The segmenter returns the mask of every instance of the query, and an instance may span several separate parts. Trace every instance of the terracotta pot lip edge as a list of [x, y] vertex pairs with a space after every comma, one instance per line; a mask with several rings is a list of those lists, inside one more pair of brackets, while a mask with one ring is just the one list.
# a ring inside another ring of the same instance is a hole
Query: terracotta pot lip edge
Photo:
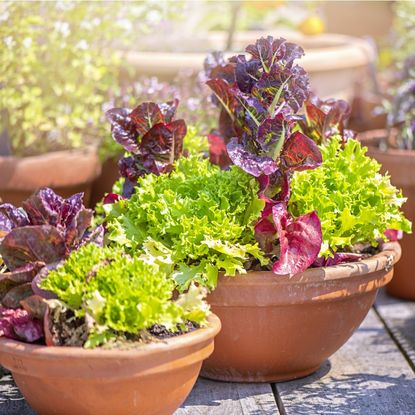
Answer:
[[374, 140], [384, 138], [387, 136], [387, 129], [385, 128], [383, 129], [374, 129], [363, 131], [358, 133], [356, 139], [361, 142], [364, 146], [368, 147], [372, 153], [395, 156], [404, 156], [410, 158], [415, 158], [415, 150], [407, 150], [403, 149], [389, 148], [385, 151], [381, 150], [376, 146], [372, 144], [372, 141], [376, 141]]
[[[268, 276], [275, 277], [272, 281], [265, 280], [265, 284], [279, 284], [283, 285], [325, 283], [329, 281], [337, 281], [350, 279], [384, 270], [387, 266], [391, 256], [393, 257], [392, 265], [398, 261], [401, 255], [401, 248], [399, 242], [385, 242], [381, 252], [361, 261], [345, 263], [327, 267], [310, 268], [291, 277], [288, 275], [281, 275], [275, 274], [271, 271], [249, 271], [245, 274], [236, 275], [240, 277], [237, 281], [231, 276], [221, 276], [222, 281], [221, 284], [225, 283], [231, 285], [239, 283], [244, 278], [245, 280], [243, 284], [252, 282], [252, 286], [264, 281], [264, 277], [268, 280]], [[322, 280], [319, 274], [322, 270], [325, 274]], [[362, 267], [367, 267], [363, 271]], [[339, 274], [345, 274], [340, 277]]]
[[102, 349], [98, 348], [92, 349], [86, 349], [82, 347], [64, 347], [54, 346], [36, 345], [15, 340], [3, 337], [0, 337], [0, 351], [3, 353], [11, 353], [23, 355], [29, 355], [33, 358], [37, 358], [41, 359], [46, 358], [95, 359], [118, 359], [144, 358], [149, 355], [155, 353], [171, 352], [186, 347], [192, 346], [214, 338], [219, 332], [221, 328], [220, 318], [211, 312], [208, 317], [208, 325], [195, 330], [189, 333], [166, 339], [163, 339], [159, 342], [145, 344], [133, 350], [113, 349]]
[[52, 151], [41, 154], [38, 154], [30, 156], [22, 156], [24, 157], [12, 155], [6, 156], [0, 156], [0, 161], [9, 161], [21, 163], [38, 159], [45, 159], [50, 158], [57, 155], [78, 154], [90, 156], [98, 156], [98, 146], [94, 145], [90, 145], [82, 148], [75, 148], [63, 150]]

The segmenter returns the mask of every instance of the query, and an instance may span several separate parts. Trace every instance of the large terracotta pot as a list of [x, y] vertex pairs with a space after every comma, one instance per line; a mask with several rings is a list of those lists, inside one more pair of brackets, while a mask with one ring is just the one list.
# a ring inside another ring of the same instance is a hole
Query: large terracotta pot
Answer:
[[91, 185], [93, 181], [99, 174], [101, 169], [101, 165], [95, 148], [89, 148], [82, 150], [73, 150], [52, 152], [43, 155], [19, 158], [11, 156], [0, 157], [0, 198], [5, 202], [19, 205], [33, 193], [38, 189], [42, 187], [51, 187], [59, 194], [64, 197], [68, 197], [73, 194], [79, 192], [85, 192], [84, 201], [85, 205], [88, 205], [91, 192]]
[[[368, 146], [368, 154], [382, 164], [382, 173], [389, 173], [391, 177], [391, 182], [397, 187], [402, 189], [403, 194], [408, 200], [403, 206], [403, 211], [408, 219], [415, 223], [415, 151], [392, 149], [385, 151], [379, 150], [378, 145], [380, 139], [387, 136], [386, 130], [374, 130], [359, 134], [358, 139]], [[402, 247], [402, 258], [395, 268], [395, 275], [393, 280], [387, 287], [387, 291], [391, 294], [398, 297], [406, 299], [415, 300], [415, 233], [410, 234], [405, 234], [400, 242]]]
[[[242, 52], [248, 44], [263, 36], [272, 35], [276, 37], [283, 37], [302, 46], [307, 54], [298, 62], [309, 74], [312, 88], [320, 97], [329, 98], [333, 97], [346, 99], [350, 99], [353, 95], [353, 88], [356, 80], [362, 80], [367, 74], [368, 65], [375, 62], [376, 55], [370, 43], [362, 39], [336, 34], [325, 34], [308, 37], [292, 31], [273, 31], [269, 32], [257, 31], [248, 31], [246, 32], [237, 32], [234, 37], [233, 51], [226, 54], [227, 57]], [[203, 37], [199, 36], [189, 42], [186, 38], [171, 38], [173, 44], [181, 49], [174, 51], [156, 50], [157, 46], [167, 47], [165, 43], [151, 45], [148, 51], [127, 51], [125, 59], [135, 69], [138, 75], [147, 76], [156, 76], [169, 81], [173, 80], [181, 70], [185, 69], [196, 72], [203, 69], [203, 62], [208, 52], [215, 50], [224, 50], [228, 34], [224, 32], [210, 32]]]
[[15, 381], [25, 398], [39, 415], [135, 415], [139, 414], [152, 415], [171, 415], [189, 394], [198, 376], [202, 361], [212, 353], [214, 345], [213, 340], [220, 329], [220, 320], [211, 314], [208, 326], [187, 334], [128, 350], [104, 350], [100, 349], [88, 350], [80, 348], [35, 346], [0, 338], [0, 363], [12, 372]]
[[339, 349], [350, 337], [363, 320], [373, 303], [378, 289], [390, 281], [393, 274], [393, 265], [400, 258], [400, 248], [397, 242], [384, 245], [381, 253], [359, 262], [345, 264], [324, 268], [309, 269], [292, 277], [275, 275], [271, 272], [254, 272], [234, 277], [221, 277], [216, 290], [207, 297], [213, 312], [218, 315], [222, 323], [222, 330], [215, 340], [215, 352], [203, 363], [202, 376], [216, 380], [240, 382], [268, 382], [288, 380], [303, 377], [317, 370], [323, 362]]

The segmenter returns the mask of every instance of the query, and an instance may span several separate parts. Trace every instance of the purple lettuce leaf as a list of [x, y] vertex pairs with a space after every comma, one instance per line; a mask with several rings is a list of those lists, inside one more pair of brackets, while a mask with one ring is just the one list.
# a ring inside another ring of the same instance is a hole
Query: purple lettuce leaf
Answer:
[[258, 180], [260, 188], [258, 195], [259, 197], [267, 202], [273, 202], [274, 204], [280, 202], [288, 202], [290, 195], [290, 174], [287, 172], [280, 169], [274, 173], [268, 176], [264, 175], [258, 177]]
[[222, 79], [231, 84], [235, 81], [235, 69], [233, 63], [227, 63], [225, 60], [222, 52], [214, 52], [207, 55], [204, 62], [204, 69], [206, 77], [210, 79]]
[[0, 242], [3, 237], [15, 227], [24, 226], [29, 224], [29, 220], [25, 211], [10, 204], [6, 203], [0, 205]]
[[294, 67], [281, 70], [281, 69], [275, 66], [267, 73], [263, 73], [259, 80], [252, 89], [252, 94], [272, 108], [274, 106], [283, 100], [291, 107], [294, 112], [299, 111], [309, 94], [309, 82], [307, 74], [302, 68], [296, 65]]
[[229, 157], [235, 165], [239, 167], [246, 172], [256, 177], [263, 175], [269, 175], [273, 173], [279, 168], [273, 159], [267, 156], [260, 156], [252, 153], [248, 150], [242, 144], [241, 145], [235, 137], [227, 144], [227, 150]]
[[286, 208], [285, 204], [280, 203], [272, 207], [272, 213], [274, 224], [278, 233], [279, 240], [280, 254], [278, 259], [273, 265], [273, 272], [282, 275], [288, 274], [293, 275], [305, 270], [314, 263], [320, 251], [322, 240], [321, 223], [315, 211], [301, 216], [295, 219], [290, 216]]
[[21, 307], [25, 310], [32, 316], [37, 319], [43, 321], [47, 308], [47, 304], [44, 298], [38, 295], [32, 295], [20, 301]]
[[32, 262], [22, 267], [15, 269], [14, 272], [8, 272], [0, 274], [0, 304], [2, 299], [12, 287], [22, 284], [26, 283], [31, 282], [38, 272], [46, 265], [42, 262]]
[[350, 107], [346, 101], [332, 99], [323, 101], [314, 96], [305, 102], [305, 106], [306, 120], [300, 123], [303, 132], [319, 144], [330, 138], [333, 134], [339, 134], [345, 142], [349, 138], [354, 136], [354, 133], [350, 130], [345, 129], [345, 125], [350, 115]]
[[158, 106], [163, 116], [164, 120], [164, 122], [169, 123], [172, 121], [176, 113], [179, 104], [179, 100], [178, 99], [174, 99], [174, 100], [164, 103], [158, 104]]
[[260, 125], [258, 129], [257, 137], [257, 141], [262, 151], [276, 158], [279, 154], [279, 152], [282, 148], [284, 141], [285, 143], [287, 133], [287, 129], [285, 125], [284, 118], [282, 114], [278, 114], [275, 118], [268, 118], [263, 121]]
[[[265, 206], [262, 212], [260, 218], [255, 225], [255, 237], [262, 251], [268, 255], [271, 255], [275, 252], [276, 246], [275, 244], [277, 236], [277, 231], [273, 223], [272, 218], [272, 207], [276, 204], [271, 200], [266, 200]], [[263, 177], [269, 177], [267, 176], [260, 176]]]
[[282, 38], [274, 39], [271, 35], [265, 38], [263, 37], [257, 40], [255, 44], [248, 45], [245, 51], [251, 54], [253, 58], [260, 61], [263, 67], [265, 72], [268, 72], [273, 65], [277, 65], [283, 68], [290, 68], [295, 60], [303, 56], [304, 52], [301, 47], [293, 43], [288, 42]]
[[41, 225], [48, 224], [56, 227], [60, 222], [61, 216], [61, 212], [64, 199], [58, 195], [50, 188], [42, 188], [36, 193], [29, 197], [27, 200], [23, 201], [22, 205], [30, 221], [30, 225]]
[[9, 309], [0, 307], [0, 337], [3, 336], [7, 338], [23, 341], [31, 343], [36, 341], [44, 337], [43, 327], [42, 323], [34, 318], [24, 309]]
[[259, 70], [261, 66], [260, 61], [256, 60], [247, 61], [245, 55], [237, 55], [234, 59], [236, 63], [235, 72], [236, 81], [239, 88], [243, 93], [251, 93], [252, 88], [258, 80], [260, 76]]
[[317, 168], [322, 164], [322, 155], [318, 147], [315, 142], [300, 132], [297, 131], [288, 137], [284, 144], [281, 155], [281, 162], [285, 171], [300, 171]]
[[35, 262], [43, 262], [47, 264], [54, 262], [66, 256], [66, 249], [64, 235], [55, 227], [51, 225], [37, 225], [35, 226], [25, 226], [13, 229], [3, 240], [0, 246], [0, 254], [9, 270], [13, 271], [30, 263]]
[[392, 242], [397, 241], [403, 238], [403, 232], [400, 230], [390, 229], [386, 229], [388, 230], [385, 230], [384, 234], [388, 240]]
[[227, 112], [230, 118], [234, 121], [235, 117], [234, 112], [238, 104], [235, 94], [232, 88], [225, 80], [221, 79], [212, 79], [206, 82], [206, 83], [211, 89], [223, 107]]
[[166, 122], [165, 121], [163, 114], [160, 108], [156, 103], [150, 102], [144, 102], [136, 107], [130, 114], [130, 117], [139, 136], [142, 136], [149, 132], [155, 125]]
[[363, 255], [355, 253], [351, 253], [335, 252], [332, 257], [318, 257], [311, 266], [314, 267], [325, 267], [337, 265], [343, 263], [354, 262], [358, 261], [362, 259]]
[[222, 137], [216, 134], [212, 133], [208, 135], [209, 151], [209, 159], [211, 163], [217, 165], [223, 169], [227, 169], [232, 163], [229, 157], [225, 141]]
[[24, 300], [24, 299], [33, 295], [32, 287], [31, 282], [28, 282], [23, 284], [18, 285], [9, 289], [2, 299], [1, 302], [4, 307], [12, 309], [16, 309], [20, 307], [20, 301]]
[[136, 153], [138, 149], [138, 142], [137, 144], [138, 133], [135, 125], [132, 120], [130, 116], [131, 110], [126, 108], [114, 108], [106, 111], [106, 117], [111, 124], [111, 128], [112, 136], [116, 142], [123, 146], [126, 150], [132, 153]]

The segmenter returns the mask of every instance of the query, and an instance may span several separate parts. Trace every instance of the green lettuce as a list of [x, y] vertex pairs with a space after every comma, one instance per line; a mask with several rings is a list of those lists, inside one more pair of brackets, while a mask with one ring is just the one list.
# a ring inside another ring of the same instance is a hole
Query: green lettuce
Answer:
[[367, 148], [362, 146], [358, 141], [351, 139], [342, 147], [341, 143], [339, 138], [334, 137], [325, 145], [320, 146], [323, 158], [322, 166], [314, 170], [294, 173], [292, 180], [292, 191], [289, 206], [290, 211], [295, 217], [314, 210], [318, 213], [322, 226], [323, 242], [320, 254], [327, 257], [340, 248], [349, 247], [359, 243], [369, 243], [374, 246], [378, 246], [378, 240], [385, 239], [384, 232], [388, 229], [401, 230], [405, 232], [411, 232], [411, 224], [404, 216], [400, 209], [406, 200], [398, 189], [391, 185], [389, 176], [380, 174], [380, 164], [374, 160], [365, 155]]
[[156, 324], [165, 326], [168, 330], [177, 331], [179, 327], [186, 329], [185, 323], [189, 321], [202, 325], [206, 323], [208, 306], [203, 300], [204, 290], [191, 284], [187, 293], [180, 296], [177, 300], [173, 301], [174, 282], [158, 265], [139, 258], [126, 255], [120, 248], [99, 247], [89, 243], [71, 254], [68, 259], [41, 282], [41, 288], [55, 293], [63, 308], [72, 310], [79, 319], [84, 317], [90, 327], [86, 347], [93, 347], [126, 334], [137, 335]]
[[124, 246], [128, 253], [142, 256], [173, 269], [173, 276], [180, 291], [185, 290], [192, 280], [212, 290], [216, 285], [219, 271], [231, 276], [238, 272], [245, 273], [245, 263], [255, 258], [263, 264], [268, 263], [255, 240], [253, 227], [264, 206], [264, 202], [257, 197], [258, 185], [256, 180], [234, 165], [229, 171], [224, 171], [197, 156], [177, 160], [175, 170], [169, 174], [149, 175], [139, 179], [137, 187], [130, 200], [122, 200], [114, 204], [105, 205], [107, 237], [110, 242]]

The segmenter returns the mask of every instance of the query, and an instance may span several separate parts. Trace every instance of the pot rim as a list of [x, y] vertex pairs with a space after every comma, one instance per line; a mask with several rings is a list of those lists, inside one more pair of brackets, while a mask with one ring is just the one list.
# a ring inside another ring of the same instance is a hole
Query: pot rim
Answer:
[[395, 157], [398, 156], [401, 158], [405, 157], [412, 160], [415, 156], [415, 150], [409, 150], [393, 148], [389, 148], [385, 151], [378, 148], [378, 141], [388, 136], [388, 129], [374, 129], [358, 133], [357, 138], [363, 145], [369, 147], [372, 154]]
[[267, 285], [271, 284], [276, 285], [305, 284], [311, 284], [320, 282], [337, 281], [359, 277], [369, 274], [373, 274], [384, 270], [387, 271], [391, 270], [393, 266], [401, 257], [401, 248], [399, 242], [387, 242], [382, 245], [382, 250], [377, 254], [368, 258], [355, 262], [344, 263], [327, 267], [310, 268], [302, 272], [291, 276], [287, 274], [283, 275], [274, 274], [272, 271], [249, 271], [245, 274], [240, 274], [234, 277], [221, 276], [220, 285], [234, 285], [240, 283], [244, 285]]
[[158, 354], [162, 354], [167, 352], [171, 353], [184, 347], [191, 347], [208, 340], [217, 335], [221, 328], [221, 323], [218, 317], [214, 314], [210, 313], [207, 319], [209, 325], [197, 329], [189, 333], [165, 339], [158, 342], [137, 345], [135, 349], [122, 349], [118, 348], [110, 349], [103, 349], [99, 348], [91, 349], [86, 349], [82, 347], [75, 347], [36, 345], [22, 342], [21, 341], [0, 337], [0, 352], [5, 353], [12, 353], [15, 355], [29, 355], [33, 358], [46, 359], [54, 358], [99, 360], [100, 359], [112, 360], [129, 359], [145, 359]]

